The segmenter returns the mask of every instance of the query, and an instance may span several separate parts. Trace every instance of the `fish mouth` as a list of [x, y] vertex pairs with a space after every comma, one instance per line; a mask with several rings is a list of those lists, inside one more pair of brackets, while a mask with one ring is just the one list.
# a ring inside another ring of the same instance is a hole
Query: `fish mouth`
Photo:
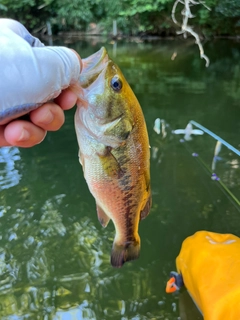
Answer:
[[84, 59], [82, 59], [83, 67], [82, 71], [79, 78], [79, 82], [82, 88], [86, 88], [93, 83], [106, 66], [110, 60], [106, 50], [103, 46], [100, 50], [88, 57]]
[[107, 55], [107, 60], [102, 63], [102, 61], [93, 71], [92, 69], [87, 73], [86, 74], [86, 78], [87, 82], [84, 83], [86, 87], [83, 87], [84, 91], [84, 99], [93, 102], [93, 97], [96, 97], [101, 95], [104, 93], [106, 84], [105, 83], [106, 77], [106, 73], [108, 69], [109, 65], [112, 61], [110, 60], [108, 56]]

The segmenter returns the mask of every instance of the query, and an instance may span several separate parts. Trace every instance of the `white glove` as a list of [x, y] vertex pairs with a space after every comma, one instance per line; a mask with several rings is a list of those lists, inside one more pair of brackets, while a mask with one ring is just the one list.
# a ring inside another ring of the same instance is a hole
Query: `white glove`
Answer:
[[45, 46], [36, 38], [31, 35], [24, 26], [15, 20], [7, 19], [0, 19], [0, 125], [7, 123], [12, 119], [16, 118], [40, 106], [44, 103], [58, 96], [62, 90], [77, 82], [81, 71], [81, 67], [76, 54], [70, 49], [63, 47], [53, 47]]

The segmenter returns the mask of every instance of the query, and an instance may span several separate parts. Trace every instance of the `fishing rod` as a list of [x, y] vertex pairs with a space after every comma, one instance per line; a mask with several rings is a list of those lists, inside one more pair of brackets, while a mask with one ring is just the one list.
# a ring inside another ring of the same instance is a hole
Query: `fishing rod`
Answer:
[[[211, 174], [212, 179], [217, 181], [220, 185], [225, 193], [227, 195], [228, 195], [231, 200], [231, 202], [235, 205], [239, 212], [240, 210], [240, 202], [236, 196], [232, 193], [226, 185], [209, 167], [201, 157], [197, 154], [195, 154], [195, 156], [200, 164], [205, 168], [205, 170]], [[240, 151], [238, 150], [230, 144], [220, 137], [211, 131], [200, 124], [193, 120], [192, 119], [189, 123], [195, 126], [200, 129], [204, 132], [209, 135], [216, 140], [220, 142], [224, 145], [230, 150], [234, 152], [236, 155], [240, 156]], [[190, 147], [185, 144], [187, 143], [183, 143], [183, 144], [188, 152], [191, 153]]]
[[240, 156], [240, 151], [227, 142], [223, 139], [211, 131], [200, 124], [193, 120], [190, 120], [190, 123], [197, 127], [214, 138], [215, 140], [219, 141], [223, 144], [229, 149], [233, 151], [233, 152], [239, 156]]
[[[212, 168], [209, 167], [202, 158], [198, 154], [193, 152], [189, 146], [187, 141], [191, 140], [191, 135], [202, 135], [204, 132], [209, 135], [217, 141], [217, 146], [216, 144], [214, 155], [214, 159], [217, 158], [219, 152], [221, 148], [221, 144], [225, 145], [229, 150], [233, 151], [236, 155], [240, 156], [240, 151], [227, 142], [223, 139], [211, 131], [200, 124], [193, 120], [190, 120], [186, 128], [182, 129], [172, 130], [172, 133], [177, 134], [184, 134], [184, 139], [179, 140], [184, 143], [183, 144], [186, 150], [195, 157], [196, 157], [198, 161], [207, 172], [210, 173], [212, 180], [218, 181], [218, 187], [222, 186], [222, 191], [227, 195], [239, 212], [240, 210], [240, 202], [236, 196], [232, 193], [226, 185], [214, 172], [214, 167], [212, 163]], [[164, 128], [165, 131], [165, 125], [163, 129], [161, 124], [165, 124], [164, 120], [157, 118], [154, 125], [154, 131], [159, 135]], [[193, 125], [201, 130], [192, 129], [192, 125]], [[166, 132], [163, 136], [164, 137], [166, 136]]]
[[[233, 194], [222, 180], [214, 173], [212, 171], [202, 158], [197, 154], [193, 153], [189, 146], [185, 143], [183, 143], [184, 146], [187, 151], [194, 156], [197, 160], [207, 172], [211, 174], [212, 180], [215, 180], [221, 186], [223, 190], [222, 191], [229, 197], [231, 201], [237, 209], [239, 212], [240, 210], [240, 202], [237, 197]], [[237, 207], [236, 205], [237, 203]]]

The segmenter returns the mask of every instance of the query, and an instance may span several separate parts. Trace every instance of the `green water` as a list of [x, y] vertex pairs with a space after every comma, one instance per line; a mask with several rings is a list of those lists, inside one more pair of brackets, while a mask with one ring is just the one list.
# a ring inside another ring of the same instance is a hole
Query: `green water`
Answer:
[[[193, 140], [182, 143], [178, 141], [184, 136], [172, 135], [172, 130], [186, 127], [189, 120], [194, 120], [211, 130], [239, 149], [240, 115], [240, 42], [222, 40], [206, 43], [205, 49], [211, 60], [210, 68], [205, 68], [204, 61], [200, 59], [197, 48], [193, 43], [182, 41], [162, 41], [151, 43], [119, 42], [116, 48], [107, 41], [100, 42], [93, 38], [89, 41], [67, 41], [69, 46], [77, 50], [83, 58], [96, 51], [104, 44], [122, 70], [140, 102], [146, 119], [151, 145], [151, 176], [153, 195], [153, 205], [150, 215], [140, 223], [139, 231], [141, 238], [141, 254], [139, 260], [125, 264], [122, 269], [113, 269], [108, 261], [114, 235], [114, 228], [111, 222], [105, 230], [98, 222], [94, 201], [87, 188], [77, 156], [78, 150], [73, 123], [74, 109], [66, 113], [66, 123], [60, 131], [48, 134], [44, 143], [30, 149], [4, 148], [0, 150], [0, 319], [16, 320], [21, 319], [59, 319], [63, 320], [82, 319], [169, 319], [202, 319], [185, 291], [179, 295], [167, 295], [164, 290], [170, 271], [175, 269], [175, 259], [179, 252], [183, 239], [201, 229], [219, 232], [229, 232], [240, 236], [240, 213], [239, 206], [229, 193], [240, 199], [240, 180], [239, 157], [223, 146], [219, 155], [222, 159], [217, 162], [214, 171], [221, 179], [224, 189], [219, 182], [211, 179], [211, 168], [216, 141], [207, 135], [193, 136]], [[157, 134], [153, 129], [154, 121], [158, 117], [164, 121], [167, 135]], [[177, 57], [172, 62], [171, 55], [177, 51]], [[200, 157], [193, 157], [192, 153], [197, 153]]]

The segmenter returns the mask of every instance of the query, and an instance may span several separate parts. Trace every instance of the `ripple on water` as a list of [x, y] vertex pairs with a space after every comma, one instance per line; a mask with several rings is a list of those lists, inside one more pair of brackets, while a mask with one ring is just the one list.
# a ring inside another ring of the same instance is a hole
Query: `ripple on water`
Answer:
[[21, 158], [19, 149], [15, 147], [1, 147], [0, 150], [0, 190], [7, 189], [14, 186], [18, 184], [21, 178], [21, 175], [16, 167], [17, 167], [17, 163]]

